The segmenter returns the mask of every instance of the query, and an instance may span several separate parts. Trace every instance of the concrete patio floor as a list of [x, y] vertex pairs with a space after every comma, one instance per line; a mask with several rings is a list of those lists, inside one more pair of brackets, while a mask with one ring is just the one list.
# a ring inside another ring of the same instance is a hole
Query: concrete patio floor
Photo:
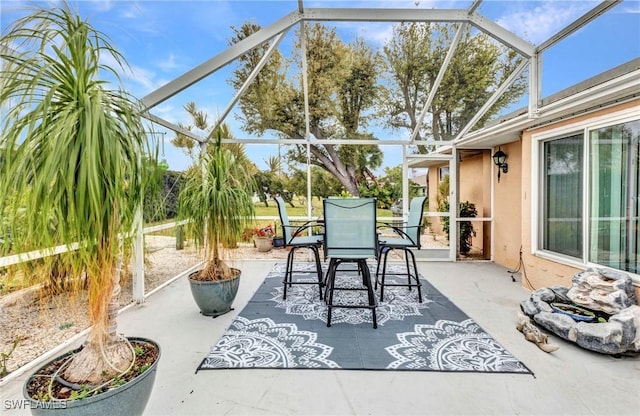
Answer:
[[[186, 277], [181, 278], [149, 297], [146, 303], [132, 307], [121, 314], [119, 331], [129, 336], [141, 336], [156, 340], [163, 349], [154, 387], [145, 415], [605, 415], [640, 415], [640, 356], [617, 358], [584, 350], [555, 336], [550, 341], [561, 348], [553, 353], [544, 353], [515, 329], [518, 304], [530, 293], [517, 282], [513, 283], [505, 268], [489, 263], [460, 262], [456, 263], [435, 262], [419, 264], [420, 272], [435, 286], [529, 368], [536, 375], [509, 374], [331, 370], [221, 370], [194, 372], [204, 356], [247, 302], [273, 265], [274, 261], [238, 261], [243, 272], [239, 293], [231, 313], [214, 319], [202, 316], [193, 302]], [[20, 400], [24, 375], [2, 386], [2, 415], [29, 414], [29, 409], [9, 409], [6, 400]]]

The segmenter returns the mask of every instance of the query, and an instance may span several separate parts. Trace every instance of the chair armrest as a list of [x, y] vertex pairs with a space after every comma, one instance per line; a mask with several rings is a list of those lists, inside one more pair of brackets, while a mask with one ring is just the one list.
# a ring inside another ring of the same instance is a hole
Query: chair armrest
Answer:
[[395, 228], [400, 227], [402, 228], [406, 226], [407, 222], [403, 221], [399, 221], [389, 222], [378, 221], [376, 225], [377, 227], [382, 229], [387, 228]]
[[[288, 236], [289, 237], [285, 236], [285, 240], [290, 243], [294, 237], [303, 231], [311, 228], [318, 227], [324, 227], [324, 222], [316, 220], [310, 220], [308, 221], [298, 221], [299, 225], [291, 221], [291, 225], [282, 227], [288, 232]], [[320, 234], [324, 234], [324, 231]]]
[[[413, 226], [405, 225], [399, 226], [388, 223], [380, 223], [384, 225], [378, 227], [378, 229], [390, 229], [402, 238], [407, 239], [414, 244], [418, 244], [407, 234], [407, 230], [416, 228], [420, 229], [421, 226], [417, 225], [418, 226]], [[384, 243], [384, 239], [380, 239], [381, 242]]]

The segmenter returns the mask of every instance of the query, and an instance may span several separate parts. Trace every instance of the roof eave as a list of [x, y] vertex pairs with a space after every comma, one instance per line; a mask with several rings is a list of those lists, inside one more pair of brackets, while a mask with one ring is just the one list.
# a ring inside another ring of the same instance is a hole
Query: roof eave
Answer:
[[542, 104], [535, 114], [529, 114], [526, 109], [521, 109], [514, 112], [477, 131], [473, 131], [453, 142], [457, 148], [490, 148], [518, 140], [522, 131], [548, 124], [636, 99], [640, 97], [640, 57], [550, 96], [542, 100]]

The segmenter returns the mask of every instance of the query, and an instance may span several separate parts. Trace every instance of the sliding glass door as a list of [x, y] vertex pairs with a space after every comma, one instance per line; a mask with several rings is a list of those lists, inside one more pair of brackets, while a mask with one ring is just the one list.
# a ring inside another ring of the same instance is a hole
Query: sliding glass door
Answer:
[[584, 128], [573, 133], [548, 138], [541, 141], [541, 203], [542, 225], [540, 231], [541, 249], [577, 259], [586, 264], [591, 263], [640, 274], [640, 228], [639, 224], [640, 206], [640, 120], [633, 120], [604, 127]]
[[590, 230], [589, 261], [606, 266], [635, 273], [639, 272], [638, 246], [639, 234], [638, 220], [639, 212], [639, 151], [640, 121], [636, 121], [590, 131], [590, 197], [589, 226]]

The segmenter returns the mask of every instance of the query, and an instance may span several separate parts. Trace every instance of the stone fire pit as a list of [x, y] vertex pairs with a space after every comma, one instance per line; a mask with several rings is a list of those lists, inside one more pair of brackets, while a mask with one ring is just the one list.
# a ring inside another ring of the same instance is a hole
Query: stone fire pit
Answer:
[[[556, 286], [535, 290], [529, 298], [521, 302], [521, 310], [539, 325], [557, 335], [586, 349], [607, 354], [619, 354], [629, 352], [640, 352], [640, 313], [631, 279], [626, 273], [605, 269], [589, 269], [573, 276], [571, 287]], [[552, 308], [552, 304], [563, 304], [579, 306], [592, 312], [594, 322], [584, 322], [580, 316], [573, 318]]]

